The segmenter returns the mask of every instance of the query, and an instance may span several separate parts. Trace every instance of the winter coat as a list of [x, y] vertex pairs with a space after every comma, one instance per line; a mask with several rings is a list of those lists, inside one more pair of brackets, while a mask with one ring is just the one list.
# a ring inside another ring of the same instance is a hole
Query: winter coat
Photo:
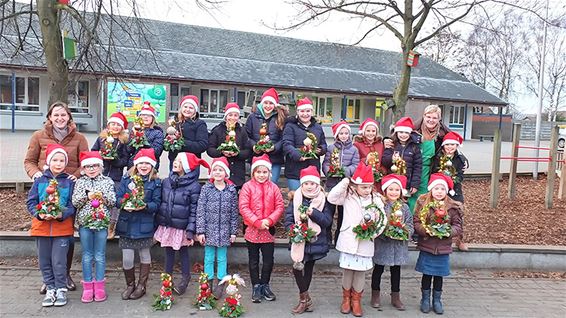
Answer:
[[205, 245], [219, 247], [230, 246], [230, 235], [237, 235], [239, 222], [238, 203], [238, 196], [236, 188], [233, 184], [226, 184], [226, 187], [222, 190], [217, 189], [212, 182], [207, 182], [202, 188], [198, 203], [196, 222], [196, 234], [205, 234]]
[[[54, 177], [49, 169], [44, 172], [42, 176], [34, 181], [31, 189], [30, 189], [26, 203], [28, 211], [33, 217], [30, 232], [31, 236], [53, 237], [64, 236], [71, 236], [75, 232], [73, 227], [75, 210], [71, 198], [74, 186], [74, 182], [68, 178], [68, 173], [62, 173]], [[46, 190], [52, 178], [58, 182], [57, 188], [59, 192], [59, 202], [62, 212], [62, 218], [59, 220], [41, 220], [36, 215], [36, 207], [39, 203], [47, 198]]]
[[[340, 165], [344, 170], [347, 177], [351, 177], [354, 173], [360, 161], [358, 149], [354, 146], [351, 140], [344, 143], [340, 141], [336, 141], [333, 145], [329, 145], [322, 165], [322, 169], [325, 175], [327, 175], [331, 164], [330, 161], [334, 149], [338, 149], [340, 158]], [[328, 191], [338, 183], [342, 179], [335, 177], [327, 177], [326, 184], [326, 188]]]
[[374, 253], [374, 245], [373, 240], [360, 240], [356, 238], [356, 234], [353, 232], [353, 228], [358, 225], [363, 221], [364, 207], [373, 202], [383, 212], [383, 203], [379, 194], [373, 193], [369, 202], [361, 204], [360, 199], [356, 193], [350, 193], [348, 189], [350, 180], [344, 177], [328, 194], [328, 201], [332, 204], [344, 206], [343, 222], [340, 229], [340, 233], [336, 245], [336, 249], [341, 252], [356, 255], [367, 257], [373, 257]]
[[[124, 173], [124, 169], [128, 164], [129, 156], [127, 148], [127, 144], [128, 140], [126, 134], [126, 138], [115, 138], [113, 144], [117, 151], [117, 157], [113, 160], [103, 159], [104, 166], [102, 174], [105, 176], [109, 177], [116, 182], [120, 182], [122, 178]], [[104, 142], [107, 137], [107, 131], [103, 130], [100, 135], [95, 142], [91, 149], [93, 151], [100, 151], [103, 147]]]
[[75, 184], [72, 196], [72, 202], [76, 209], [76, 219], [79, 226], [83, 226], [87, 220], [88, 216], [92, 213], [93, 209], [88, 198], [88, 192], [100, 192], [103, 198], [101, 204], [105, 214], [110, 217], [110, 210], [116, 205], [116, 195], [113, 180], [108, 177], [101, 175], [96, 176], [95, 178], [91, 178], [85, 175], [77, 180]]
[[46, 163], [46, 149], [48, 144], [59, 144], [63, 146], [68, 155], [68, 161], [64, 172], [73, 175], [78, 178], [80, 177], [80, 164], [79, 155], [81, 151], [88, 151], [88, 142], [84, 135], [78, 132], [74, 122], [69, 122], [68, 127], [68, 135], [60, 142], [53, 136], [53, 126], [50, 121], [47, 121], [42, 129], [33, 133], [29, 143], [27, 152], [24, 161], [24, 165], [26, 172], [30, 178], [37, 172], [43, 172], [43, 168]]
[[[325, 137], [322, 126], [313, 118], [311, 118], [311, 124], [307, 127], [303, 124], [295, 117], [288, 119], [284, 129], [282, 140], [285, 157], [285, 176], [289, 179], [300, 179], [300, 171], [305, 168], [312, 165], [316, 166], [319, 171], [321, 167], [320, 156], [324, 155], [327, 151], [327, 146]], [[301, 155], [298, 149], [303, 146], [303, 142], [307, 137], [306, 132], [313, 133], [317, 139], [319, 149], [321, 149], [320, 154], [318, 159], [311, 159], [303, 161], [300, 161]]]
[[377, 152], [379, 156], [378, 157], [380, 163], [383, 154], [384, 148], [382, 140], [372, 142], [372, 143], [368, 142], [363, 138], [356, 138], [354, 142], [354, 146], [358, 149], [359, 152], [360, 162], [363, 162], [367, 164], [367, 157], [369, 153], [373, 152]]
[[159, 210], [156, 215], [156, 225], [160, 225], [177, 229], [185, 230], [187, 233], [187, 238], [192, 240], [196, 230], [195, 225], [198, 199], [201, 191], [201, 186], [198, 181], [199, 175], [199, 170], [195, 169], [190, 171], [182, 176], [172, 172], [169, 177], [163, 180], [161, 184], [161, 202]]
[[[156, 125], [150, 128], [144, 128], [144, 133], [149, 145], [142, 148], [153, 148], [155, 152], [156, 162], [156, 166], [154, 167], [158, 172], [160, 163], [160, 158], [163, 151], [164, 137], [164, 133], [161, 127]], [[133, 162], [136, 155], [139, 150], [133, 147], [128, 145], [127, 149], [130, 156], [128, 163], [128, 170], [133, 166]]]
[[[451, 161], [454, 168], [456, 172], [456, 180], [454, 180], [454, 190], [455, 194], [453, 195], [448, 194], [452, 199], [460, 202], [464, 204], [464, 197], [463, 193], [462, 184], [464, 177], [464, 167], [468, 167], [468, 161], [466, 157], [462, 154], [456, 151]], [[432, 164], [432, 168], [431, 173], [439, 172], [440, 166], [440, 159], [443, 154], [442, 149], [433, 157]]]
[[[420, 251], [424, 251], [435, 255], [452, 254], [452, 238], [460, 236], [463, 232], [462, 218], [463, 212], [463, 204], [447, 197], [445, 203], [445, 209], [450, 216], [451, 232], [450, 237], [442, 239], [430, 236], [426, 232], [420, 220], [420, 212], [425, 203], [426, 196], [429, 194], [427, 193], [420, 196], [416, 202], [415, 211], [413, 218], [414, 227], [416, 232], [419, 236], [417, 247]], [[429, 216], [434, 213], [433, 209], [430, 209]]]
[[398, 143], [396, 143], [393, 148], [388, 148], [384, 149], [382, 159], [382, 166], [387, 170], [387, 174], [394, 173], [390, 170], [393, 164], [392, 159], [394, 152], [398, 152], [406, 164], [407, 190], [413, 188], [418, 189], [421, 181], [422, 163], [422, 158], [419, 145], [420, 143], [420, 135], [414, 132], [412, 132], [405, 146]]
[[[251, 155], [251, 150], [249, 146], [248, 136], [244, 127], [239, 123], [237, 123], [235, 129], [236, 134], [235, 139], [240, 151], [235, 157], [225, 157], [228, 161], [230, 170], [231, 172], [230, 179], [237, 187], [241, 187], [245, 183], [246, 169], [246, 161]], [[228, 129], [225, 120], [212, 129], [211, 133], [209, 136], [207, 153], [210, 157], [215, 158], [223, 156], [222, 152], [218, 151], [217, 148], [224, 142], [225, 142]]]
[[[144, 176], [144, 190], [146, 207], [143, 210], [130, 212], [122, 209], [119, 216], [116, 227], [116, 234], [122, 237], [131, 239], [152, 238], [156, 227], [154, 224], [154, 218], [158, 210], [161, 203], [161, 179], [149, 180], [147, 176]], [[126, 193], [132, 193], [127, 186], [132, 182], [130, 176], [126, 175], [122, 180], [119, 188], [117, 192], [117, 207], [120, 208], [121, 200]]]
[[268, 135], [271, 141], [274, 145], [274, 150], [267, 153], [272, 164], [283, 164], [284, 160], [282, 149], [282, 137], [283, 131], [278, 128], [276, 124], [277, 115], [275, 111], [267, 120], [258, 110], [251, 114], [250, 114], [246, 122], [245, 126], [249, 139], [249, 146], [252, 151], [252, 156], [259, 156], [263, 154], [256, 154], [253, 150], [253, 146], [259, 141], [260, 137], [259, 131], [263, 123], [267, 123]]
[[247, 226], [244, 237], [248, 241], [254, 243], [267, 243], [274, 242], [274, 236], [270, 233], [268, 229], [260, 229], [262, 220], [267, 219], [269, 222], [269, 227], [273, 227], [279, 220], [282, 216], [284, 211], [284, 204], [281, 192], [277, 185], [269, 180], [263, 183], [259, 183], [253, 179], [244, 184], [239, 194], [239, 210], [244, 222]]
[[[409, 261], [408, 241], [402, 241], [388, 238], [383, 233], [374, 240], [374, 255], [373, 260], [375, 264], [386, 266], [404, 265]], [[414, 232], [413, 218], [407, 203], [402, 203], [401, 210], [403, 213], [403, 221], [408, 231], [408, 238], [411, 238]], [[384, 207], [388, 221], [392, 211], [393, 203], [387, 202]]]
[[189, 119], [177, 124], [177, 130], [181, 133], [184, 140], [184, 144], [179, 151], [172, 151], [168, 153], [168, 158], [170, 162], [169, 167], [170, 171], [172, 168], [172, 164], [179, 152], [187, 152], [195, 154], [197, 157], [201, 158], [202, 153], [205, 152], [208, 146], [208, 131], [206, 123], [202, 120], [197, 118], [195, 119]]

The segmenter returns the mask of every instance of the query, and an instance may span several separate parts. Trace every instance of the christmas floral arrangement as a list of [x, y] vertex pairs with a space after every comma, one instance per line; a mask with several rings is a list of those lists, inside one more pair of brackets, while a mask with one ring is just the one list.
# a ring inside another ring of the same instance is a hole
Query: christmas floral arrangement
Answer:
[[330, 164], [328, 173], [328, 177], [344, 178], [346, 176], [344, 168], [340, 166], [340, 152], [338, 148], [335, 148], [332, 152], [329, 160]]
[[163, 311], [171, 309], [174, 299], [172, 295], [173, 284], [171, 275], [166, 273], [162, 273], [160, 277], [161, 277], [162, 286], [161, 286], [159, 295], [154, 295], [154, 302], [152, 306], [154, 310], [159, 310]]
[[131, 181], [128, 185], [129, 190], [130, 188], [131, 193], [125, 193], [121, 201], [121, 209], [131, 209], [135, 210], [142, 209], [146, 205], [144, 201], [145, 196], [144, 189], [144, 185], [142, 177], [137, 174], [131, 177]]
[[104, 140], [100, 149], [99, 152], [103, 159], [112, 160], [114, 160], [117, 156], [117, 147], [114, 147], [114, 143], [115, 139], [109, 134]]
[[308, 242], [312, 240], [315, 236], [315, 232], [312, 228], [308, 227], [308, 223], [306, 211], [308, 210], [308, 206], [303, 205], [299, 206], [300, 220], [296, 221], [291, 227], [288, 233], [289, 238], [291, 243], [299, 243]]
[[265, 152], [268, 150], [273, 148], [274, 146], [268, 134], [267, 123], [262, 123], [261, 127], [259, 131], [260, 138], [259, 140], [254, 147], [255, 151], [260, 152]]
[[380, 167], [379, 153], [377, 152], [370, 152], [367, 156], [367, 165], [371, 167], [373, 172], [374, 177], [374, 181], [377, 183], [381, 182], [382, 177], [383, 179], [383, 174]]
[[180, 151], [184, 144], [184, 139], [179, 131], [176, 127], [176, 122], [172, 117], [168, 122], [169, 126], [166, 131], [166, 135], [164, 141], [164, 150], [169, 152], [174, 151]]
[[[436, 237], [440, 239], [450, 237], [451, 232], [450, 217], [446, 210], [444, 208], [444, 201], [433, 201], [423, 206], [423, 207], [419, 213], [419, 219], [423, 227], [428, 235], [432, 237]], [[432, 214], [429, 213], [431, 209], [434, 211]]]
[[236, 138], [235, 125], [230, 125], [227, 130], [225, 142], [224, 142], [219, 146], [217, 148], [218, 151], [223, 152], [225, 151], [230, 152], [239, 153], [240, 149], [236, 143]]
[[199, 278], [199, 291], [197, 294], [195, 305], [199, 310], [209, 310], [213, 309], [216, 305], [216, 300], [213, 295], [210, 285], [208, 283], [209, 278], [207, 274], [201, 271]]
[[391, 171], [396, 174], [401, 175], [406, 175], [406, 168], [407, 170], [405, 159], [404, 161], [397, 151], [395, 152], [392, 158], [393, 165], [391, 167]]
[[232, 275], [227, 275], [220, 281], [219, 286], [227, 282], [226, 293], [227, 297], [225, 299], [223, 305], [219, 309], [219, 313], [221, 317], [228, 317], [233, 318], [238, 317], [242, 315], [244, 311], [243, 307], [240, 302], [241, 296], [237, 287], [241, 286], [245, 287], [245, 281], [237, 274]]
[[371, 240], [375, 237], [383, 232], [385, 225], [385, 213], [375, 204], [373, 203], [363, 208], [365, 209], [362, 222], [354, 227], [353, 231], [356, 235], [356, 239], [363, 240]]
[[306, 137], [303, 141], [303, 146], [299, 148], [299, 151], [302, 157], [309, 159], [318, 159], [318, 156], [316, 152], [318, 146], [318, 142], [316, 137], [313, 133], [307, 132]]
[[408, 236], [409, 233], [407, 228], [403, 221], [402, 202], [398, 200], [393, 203], [391, 210], [391, 213], [386, 227], [384, 231], [384, 235], [389, 238], [396, 240], [406, 241], [409, 237]]
[[62, 215], [62, 210], [59, 203], [59, 196], [58, 183], [55, 179], [51, 179], [46, 189], [47, 197], [36, 205], [36, 215], [42, 216], [49, 215], [55, 218]]
[[104, 211], [103, 204], [103, 198], [102, 193], [98, 192], [94, 192], [90, 201], [91, 208], [91, 212], [86, 218], [84, 226], [89, 229], [95, 230], [99, 230], [104, 229], [108, 227], [110, 222], [110, 218], [108, 214]]
[[446, 155], [442, 155], [440, 158], [439, 167], [439, 172], [451, 178], [455, 184], [459, 181], [458, 178], [456, 169], [453, 165], [451, 158], [452, 160], [452, 158]]
[[131, 129], [130, 136], [130, 141], [128, 145], [136, 149], [139, 149], [150, 145], [145, 134], [143, 127], [143, 121], [141, 117], [137, 117], [134, 121], [132, 131]]

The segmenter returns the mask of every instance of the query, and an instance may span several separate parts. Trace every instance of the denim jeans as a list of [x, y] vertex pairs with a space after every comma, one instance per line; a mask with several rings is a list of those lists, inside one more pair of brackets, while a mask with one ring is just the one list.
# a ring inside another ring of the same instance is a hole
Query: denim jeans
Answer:
[[272, 176], [271, 181], [277, 184], [279, 180], [282, 166], [281, 164], [272, 164], [272, 167], [271, 172]]
[[298, 179], [287, 179], [288, 185], [289, 190], [292, 191], [297, 190], [300, 186], [300, 180]]
[[80, 227], [79, 232], [82, 250], [82, 261], [83, 279], [85, 282], [89, 282], [93, 281], [92, 268], [93, 261], [94, 259], [95, 273], [94, 281], [100, 281], [104, 280], [105, 270], [105, 259], [107, 236], [107, 229], [97, 230], [92, 230], [84, 227]]
[[70, 240], [73, 237], [67, 236], [63, 236], [61, 237], [36, 237], [36, 241], [38, 252], [39, 265], [42, 275], [44, 284], [50, 289], [66, 288], [67, 282], [67, 253], [69, 249]]
[[214, 269], [215, 257], [217, 264], [217, 278], [220, 280], [227, 275], [227, 246], [221, 247], [209, 246], [205, 246], [204, 255], [204, 270], [210, 279], [214, 279]]

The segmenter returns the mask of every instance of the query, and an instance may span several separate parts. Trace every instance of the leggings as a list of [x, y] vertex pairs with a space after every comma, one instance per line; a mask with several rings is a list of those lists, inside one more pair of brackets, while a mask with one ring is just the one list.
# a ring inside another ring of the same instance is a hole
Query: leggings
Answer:
[[[254, 243], [246, 241], [248, 249], [249, 269], [250, 273], [250, 277], [252, 285], [263, 284], [269, 284], [274, 262], [274, 243]], [[260, 275], [260, 251], [261, 251], [263, 263], [261, 269], [261, 278]]]
[[[188, 246], [182, 246], [179, 250], [182, 274], [185, 275], [190, 275], [190, 266], [189, 257]], [[173, 273], [173, 269], [175, 262], [175, 250], [171, 247], [165, 247], [165, 272], [171, 274]]]
[[342, 286], [345, 290], [349, 290], [353, 288], [357, 292], [361, 292], [364, 290], [365, 282], [365, 275], [366, 271], [359, 271], [344, 269], [343, 272]]
[[301, 271], [294, 269], [293, 270], [294, 277], [300, 293], [303, 293], [309, 290], [310, 284], [312, 280], [313, 271], [315, 262], [316, 261], [312, 260], [304, 263], [304, 269]]
[[[422, 278], [421, 287], [424, 290], [430, 290], [431, 286], [431, 280], [433, 280], [433, 289], [436, 291], [442, 291], [443, 280], [443, 276], [435, 276], [423, 274]], [[433, 279], [434, 276], [434, 281]]]
[[[391, 292], [400, 292], [400, 275], [401, 269], [400, 265], [390, 266], [391, 280]], [[372, 290], [381, 290], [380, 286], [382, 274], [383, 274], [385, 266], [376, 264], [373, 270], [371, 286]]]
[[[122, 249], [123, 259], [123, 267], [125, 270], [132, 269], [134, 266], [134, 249]], [[140, 262], [143, 264], [149, 264], [151, 263], [151, 259], [150, 248], [143, 248], [139, 250]]]

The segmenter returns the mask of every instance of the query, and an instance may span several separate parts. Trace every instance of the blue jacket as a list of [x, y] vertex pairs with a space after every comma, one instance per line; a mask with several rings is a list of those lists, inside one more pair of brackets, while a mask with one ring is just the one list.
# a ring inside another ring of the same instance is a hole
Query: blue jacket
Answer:
[[252, 151], [252, 156], [259, 156], [262, 154], [256, 154], [253, 150], [253, 146], [259, 141], [260, 137], [259, 131], [263, 123], [267, 123], [268, 135], [271, 141], [274, 145], [274, 151], [267, 153], [272, 164], [283, 164], [284, 158], [282, 151], [283, 148], [282, 143], [282, 135], [283, 131], [278, 128], [276, 124], [277, 115], [275, 111], [268, 119], [265, 119], [263, 115], [258, 110], [250, 115], [247, 120], [245, 126], [248, 135], [250, 146], [249, 146]]
[[48, 168], [41, 177], [35, 180], [28, 194], [28, 197], [26, 201], [28, 212], [34, 217], [36, 213], [36, 205], [47, 197], [46, 190], [51, 180], [54, 179], [58, 182], [59, 200], [59, 204], [63, 209], [62, 220], [64, 220], [75, 215], [75, 208], [72, 203], [72, 194], [74, 187], [74, 182], [68, 178], [68, 174], [63, 172], [54, 177], [51, 171]]
[[[315, 118], [311, 118], [311, 124], [307, 127], [301, 123], [296, 117], [288, 119], [283, 132], [283, 149], [285, 156], [285, 176], [290, 179], [300, 179], [300, 171], [308, 166], [313, 165], [317, 167], [320, 172], [321, 166], [320, 159], [327, 151], [327, 146], [322, 126], [316, 122]], [[301, 155], [298, 149], [303, 146], [303, 142], [306, 137], [307, 132], [311, 132], [316, 136], [319, 148], [321, 149], [319, 159], [311, 159], [303, 161], [300, 161]]]
[[[155, 168], [157, 170], [159, 170], [160, 161], [160, 157], [163, 151], [164, 137], [164, 133], [161, 127], [156, 125], [152, 128], [145, 128], [144, 131], [146, 137], [150, 145], [144, 148], [153, 148], [155, 152], [156, 161], [157, 161]], [[132, 167], [134, 158], [138, 151], [133, 147], [127, 145], [128, 152], [130, 156], [128, 163], [128, 169]]]
[[[246, 130], [239, 122], [235, 127], [236, 139], [236, 143], [241, 151], [236, 156], [227, 158], [231, 174], [230, 179], [237, 187], [241, 187], [245, 183], [246, 169], [246, 161], [251, 155], [252, 150], [249, 146], [248, 136]], [[207, 153], [211, 158], [217, 158], [223, 156], [221, 152], [217, 150], [217, 147], [221, 145], [226, 139], [227, 126], [225, 121], [223, 121], [213, 128], [209, 137], [209, 141]]]
[[196, 219], [196, 233], [205, 235], [206, 240], [205, 245], [219, 247], [230, 246], [230, 235], [236, 235], [238, 231], [239, 220], [238, 201], [238, 196], [237, 191], [234, 185], [228, 185], [221, 191], [216, 188], [213, 183], [207, 182], [203, 187], [199, 198]]
[[168, 152], [168, 158], [170, 162], [169, 166], [169, 170], [171, 171], [173, 162], [179, 152], [189, 152], [194, 154], [198, 157], [201, 158], [202, 153], [205, 152], [208, 146], [208, 131], [206, 123], [202, 120], [198, 118], [194, 120], [187, 120], [178, 124], [177, 129], [181, 132], [184, 139], [184, 144], [180, 151]]
[[185, 230], [189, 239], [192, 239], [195, 232], [195, 225], [197, 206], [199, 195], [202, 188], [198, 182], [199, 170], [195, 169], [180, 177], [177, 173], [171, 173], [170, 176], [162, 181], [162, 199], [159, 211], [156, 216], [156, 223], [159, 225]]
[[[345, 143], [340, 141], [336, 141], [333, 145], [328, 146], [328, 150], [327, 151], [322, 165], [322, 169], [325, 175], [327, 175], [330, 167], [330, 159], [334, 149], [339, 149], [340, 165], [344, 170], [347, 177], [352, 177], [360, 161], [359, 151], [355, 145], [354, 147], [352, 140], [349, 140]], [[341, 179], [336, 177], [327, 177], [326, 183], [325, 185], [327, 190], [329, 190], [337, 184]]]
[[[153, 237], [155, 228], [154, 221], [154, 217], [158, 210], [161, 203], [161, 179], [148, 180], [146, 175], [144, 178], [144, 189], [146, 208], [139, 211], [129, 212], [121, 209], [116, 228], [116, 234], [122, 237], [133, 239], [149, 238]], [[129, 193], [131, 192], [128, 187], [131, 181], [130, 175], [125, 175], [121, 182], [117, 194], [117, 207], [120, 208], [121, 202], [120, 202], [125, 193]]]
[[[123, 176], [124, 167], [128, 166], [129, 157], [127, 145], [119, 141], [119, 138], [115, 138], [113, 143], [113, 147], [117, 147], [117, 158], [113, 160], [103, 160], [104, 168], [102, 174], [105, 176], [109, 177], [116, 182], [120, 182]], [[98, 137], [91, 149], [93, 151], [99, 151], [102, 147], [103, 142], [101, 137]]]
[[418, 189], [421, 181], [422, 165], [422, 158], [419, 144], [421, 139], [419, 134], [415, 132], [412, 132], [406, 145], [404, 146], [399, 143], [395, 144], [393, 148], [388, 148], [384, 149], [382, 157], [382, 166], [387, 169], [387, 174], [394, 173], [390, 170], [393, 164], [392, 159], [394, 152], [398, 152], [406, 163], [407, 191], [411, 188]]

